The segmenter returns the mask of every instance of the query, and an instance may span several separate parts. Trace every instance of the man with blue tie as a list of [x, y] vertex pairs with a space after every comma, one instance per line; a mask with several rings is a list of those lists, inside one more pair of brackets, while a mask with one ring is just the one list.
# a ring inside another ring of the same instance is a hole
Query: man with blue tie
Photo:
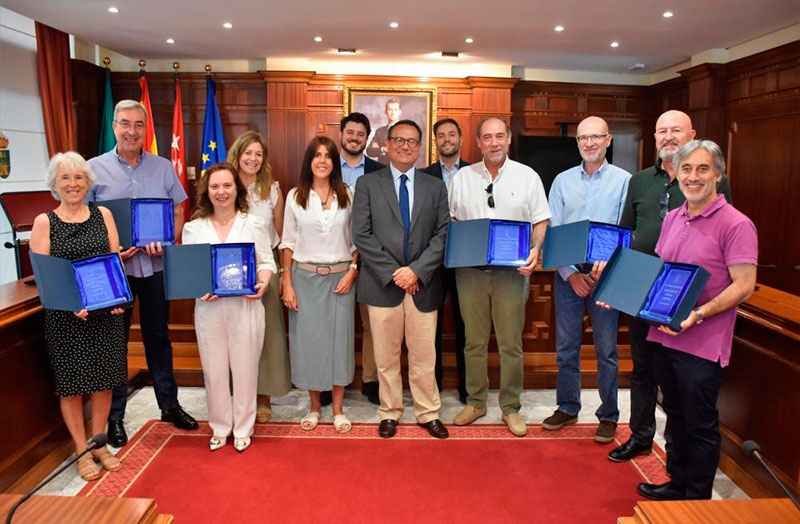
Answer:
[[403, 389], [401, 373], [401, 348], [404, 337], [408, 351], [409, 381], [417, 423], [436, 438], [448, 438], [448, 431], [439, 419], [440, 399], [435, 377], [435, 339], [437, 312], [443, 300], [441, 275], [447, 227], [449, 220], [447, 192], [444, 182], [414, 168], [421, 142], [422, 130], [412, 120], [401, 120], [389, 129], [385, 144], [389, 154], [390, 166], [358, 179], [353, 206], [353, 237], [361, 258], [361, 269], [358, 287], [358, 301], [367, 305], [372, 332], [378, 374], [380, 398], [380, 437], [390, 438], [395, 435], [398, 421], [403, 412]]

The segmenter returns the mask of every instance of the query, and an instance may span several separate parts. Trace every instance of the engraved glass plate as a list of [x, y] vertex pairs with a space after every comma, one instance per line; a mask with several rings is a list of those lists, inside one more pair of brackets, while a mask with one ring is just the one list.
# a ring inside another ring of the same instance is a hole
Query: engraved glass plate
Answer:
[[590, 225], [587, 252], [587, 263], [592, 264], [597, 261], [608, 261], [618, 245], [629, 249], [631, 242], [631, 230], [629, 229], [607, 224], [593, 223]]
[[174, 241], [175, 234], [174, 227], [174, 202], [170, 199], [132, 199], [131, 206], [132, 244], [137, 247], [143, 247], [153, 242], [159, 242], [163, 245], [171, 245]]
[[639, 314], [642, 318], [663, 324], [669, 324], [672, 320], [687, 292], [693, 279], [695, 272], [692, 268], [684, 266], [677, 266], [669, 263], [665, 263], [660, 275], [653, 285], [646, 301]]
[[132, 294], [128, 286], [121, 260], [117, 254], [107, 254], [80, 260], [73, 263], [76, 280], [84, 307], [89, 311], [104, 309], [133, 301]]
[[211, 246], [213, 281], [213, 294], [220, 296], [233, 296], [255, 294], [256, 274], [255, 247], [254, 243], [232, 243], [230, 244], [216, 244]]
[[530, 253], [530, 243], [531, 227], [530, 223], [513, 221], [492, 220], [490, 224], [487, 260], [487, 265], [517, 267], [524, 266]]

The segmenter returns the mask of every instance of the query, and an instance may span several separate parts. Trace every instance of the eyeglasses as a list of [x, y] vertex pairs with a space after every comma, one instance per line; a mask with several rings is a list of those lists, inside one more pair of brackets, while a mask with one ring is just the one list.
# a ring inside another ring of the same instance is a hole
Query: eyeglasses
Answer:
[[127, 130], [133, 127], [135, 129], [138, 131], [143, 131], [145, 128], [145, 123], [140, 121], [135, 122], [131, 122], [127, 120], [122, 120], [120, 121], [115, 121], [116, 124], [124, 130]]
[[670, 194], [666, 191], [660, 195], [659, 202], [659, 217], [663, 220], [669, 212], [669, 208]]
[[489, 195], [488, 198], [487, 203], [490, 208], [494, 208], [495, 207], [495, 203], [493, 195], [493, 183], [490, 183], [485, 189], [486, 193]]
[[387, 139], [391, 141], [397, 146], [400, 147], [407, 144], [409, 147], [414, 148], [420, 145], [421, 141], [413, 138], [395, 137], [391, 137]]
[[594, 142], [598, 142], [602, 140], [608, 136], [608, 134], [594, 134], [592, 135], [582, 135], [576, 136], [577, 142], [582, 144], [588, 141]]

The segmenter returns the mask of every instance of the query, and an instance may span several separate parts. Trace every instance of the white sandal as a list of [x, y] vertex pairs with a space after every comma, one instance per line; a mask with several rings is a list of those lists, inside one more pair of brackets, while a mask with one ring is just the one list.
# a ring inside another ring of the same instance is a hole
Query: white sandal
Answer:
[[334, 418], [333, 424], [336, 431], [341, 434], [345, 434], [349, 432], [352, 428], [350, 420], [343, 414], [336, 414]]
[[306, 416], [301, 419], [300, 424], [302, 430], [309, 431], [314, 430], [317, 426], [319, 422], [320, 412], [310, 411]]

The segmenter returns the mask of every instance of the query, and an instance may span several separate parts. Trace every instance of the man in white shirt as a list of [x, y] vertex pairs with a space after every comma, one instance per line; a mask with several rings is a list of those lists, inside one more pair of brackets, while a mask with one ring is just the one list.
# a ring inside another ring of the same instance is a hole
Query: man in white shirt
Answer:
[[492, 323], [495, 330], [501, 364], [501, 379], [499, 401], [504, 421], [514, 436], [525, 436], [528, 426], [519, 414], [524, 375], [522, 337], [526, 302], [529, 294], [529, 277], [537, 262], [551, 212], [540, 177], [531, 168], [507, 158], [512, 135], [507, 123], [498, 117], [487, 117], [478, 126], [477, 142], [483, 156], [483, 161], [460, 169], [451, 182], [450, 193], [450, 213], [453, 220], [500, 219], [531, 222], [532, 226], [531, 250], [525, 266], [513, 272], [506, 269], [458, 268], [456, 272], [457, 286], [466, 332], [465, 362], [468, 404], [454, 419], [454, 425], [468, 425], [485, 415], [489, 384], [487, 372], [488, 347]]

